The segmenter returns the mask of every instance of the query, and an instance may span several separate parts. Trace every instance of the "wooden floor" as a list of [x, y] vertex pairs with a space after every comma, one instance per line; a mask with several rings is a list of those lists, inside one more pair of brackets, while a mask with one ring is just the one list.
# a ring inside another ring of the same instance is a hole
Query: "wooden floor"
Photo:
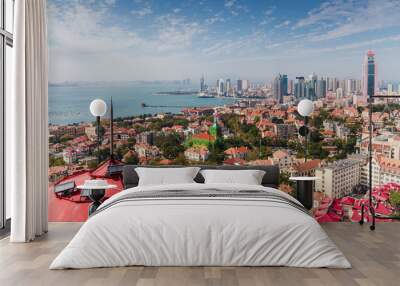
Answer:
[[48, 270], [48, 266], [81, 226], [81, 223], [51, 223], [49, 234], [30, 244], [10, 244], [7, 238], [0, 241], [0, 285], [5, 286], [29, 285], [27, 286], [44, 285], [60, 286], [65, 285], [71, 286], [104, 285], [133, 285], [142, 286], [165, 285], [169, 286], [190, 285], [224, 285], [228, 286], [243, 285], [247, 286], [276, 285], [384, 285], [400, 285], [400, 223], [380, 223], [375, 232], [371, 232], [367, 225], [361, 226], [349, 223], [332, 223], [323, 225], [324, 228], [351, 262], [354, 268], [348, 270], [332, 269], [310, 269], [279, 267], [134, 267], [79, 270]]

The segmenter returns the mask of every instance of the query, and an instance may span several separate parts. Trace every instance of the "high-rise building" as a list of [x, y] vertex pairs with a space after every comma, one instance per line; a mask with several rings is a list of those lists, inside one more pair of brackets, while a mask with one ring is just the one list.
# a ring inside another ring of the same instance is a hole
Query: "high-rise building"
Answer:
[[249, 85], [250, 85], [248, 80], [246, 80], [238, 79], [237, 82], [237, 91], [240, 93], [242, 93], [248, 89], [249, 89]]
[[288, 84], [288, 80], [287, 75], [283, 75], [279, 74], [279, 75], [275, 77], [273, 84], [273, 95], [275, 99], [276, 99], [278, 103], [283, 103], [283, 96], [287, 95]]
[[204, 76], [203, 75], [200, 79], [200, 91], [202, 92], [206, 91], [206, 88]]
[[392, 83], [388, 83], [387, 88], [387, 93], [388, 95], [392, 95], [393, 93], [393, 84]]
[[315, 94], [314, 81], [312, 80], [306, 80], [304, 86], [304, 90], [305, 94], [304, 95], [307, 99], [314, 100], [315, 98]]
[[242, 85], [243, 91], [245, 91], [249, 89], [250, 88], [250, 84], [249, 80], [242, 80]]
[[366, 97], [374, 95], [376, 90], [377, 77], [377, 73], [375, 59], [375, 53], [372, 51], [368, 51], [365, 57], [363, 67], [363, 72], [362, 76], [363, 84], [362, 82], [363, 88], [363, 96]]
[[337, 99], [343, 98], [344, 94], [343, 89], [340, 87], [336, 89], [336, 98], [339, 98]]
[[[313, 96], [313, 97], [316, 96], [317, 86], [318, 76], [314, 73], [313, 73], [309, 76], [310, 80], [310, 87], [312, 87], [313, 91], [312, 90]], [[313, 99], [312, 97], [311, 99]]]
[[231, 91], [232, 86], [231, 85], [231, 81], [230, 79], [226, 79], [225, 84], [226, 93], [229, 94]]
[[287, 93], [290, 95], [292, 95], [294, 93], [293, 86], [293, 80], [291, 80], [293, 79], [289, 80], [288, 85], [288, 89]]
[[295, 83], [295, 96], [297, 99], [306, 97], [305, 96], [305, 82], [304, 77], [296, 77], [297, 81], [297, 83]]
[[324, 78], [319, 79], [321, 80], [317, 80], [316, 91], [316, 96], [318, 99], [321, 98], [325, 98], [326, 94], [327, 86], [326, 80], [324, 80]]
[[224, 95], [225, 91], [225, 86], [224, 81], [223, 79], [219, 79], [218, 81], [217, 79], [217, 94], [220, 96]]
[[237, 90], [240, 94], [243, 90], [243, 81], [240, 79], [238, 79], [237, 82]]

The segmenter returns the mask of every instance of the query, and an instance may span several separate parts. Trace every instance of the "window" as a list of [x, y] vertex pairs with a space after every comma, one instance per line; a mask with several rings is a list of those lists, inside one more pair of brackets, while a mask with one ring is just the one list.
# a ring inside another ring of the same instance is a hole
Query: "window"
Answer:
[[0, 64], [1, 62], [0, 71], [0, 146], [0, 228], [4, 229], [7, 224], [6, 223], [10, 217], [10, 194], [5, 191], [5, 181], [4, 168], [5, 164], [4, 159], [5, 149], [4, 151], [5, 133], [4, 135], [5, 127], [5, 111], [6, 99], [11, 90], [12, 47], [13, 45], [13, 28], [14, 0], [0, 0]]

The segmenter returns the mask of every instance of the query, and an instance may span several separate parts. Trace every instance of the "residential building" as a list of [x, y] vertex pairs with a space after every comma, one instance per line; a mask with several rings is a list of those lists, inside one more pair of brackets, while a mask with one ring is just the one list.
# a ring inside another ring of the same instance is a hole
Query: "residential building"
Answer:
[[65, 148], [63, 152], [63, 159], [66, 164], [72, 164], [76, 162], [77, 162], [77, 152], [72, 148]]
[[290, 172], [292, 176], [315, 176], [315, 170], [320, 167], [321, 167], [321, 160], [317, 159], [312, 159], [314, 160], [309, 160], [306, 162], [301, 162], [293, 163]]
[[361, 164], [359, 160], [351, 159], [345, 159], [341, 160], [335, 161], [334, 162], [324, 167], [320, 168], [315, 171], [315, 176], [319, 178], [315, 183], [315, 191], [323, 192], [332, 199], [340, 198], [344, 196], [349, 195], [352, 191], [354, 187], [360, 184], [361, 172]]
[[139, 143], [134, 146], [135, 151], [140, 159], [141, 158], [143, 157], [149, 159], [153, 158], [157, 158], [160, 154], [160, 153], [159, 149], [155, 146], [151, 146], [148, 144], [143, 143]]
[[[396, 183], [400, 184], [400, 160], [388, 158], [381, 155], [372, 157], [372, 186], [374, 187], [384, 185], [388, 183]], [[367, 162], [362, 169], [362, 177], [361, 184], [365, 186], [369, 186], [369, 163]]]
[[190, 161], [194, 161], [198, 162], [201, 161], [203, 162], [207, 160], [209, 156], [210, 153], [207, 147], [200, 145], [198, 146], [194, 146], [185, 150], [184, 155], [186, 159]]
[[277, 138], [284, 140], [288, 140], [296, 136], [297, 136], [297, 129], [295, 125], [293, 124], [289, 124], [283, 123], [285, 124], [276, 124], [275, 127], [275, 131]]
[[294, 159], [287, 151], [283, 150], [278, 150], [273, 153], [272, 158], [274, 164], [279, 165], [280, 170], [285, 172], [289, 172], [289, 170], [291, 167], [293, 163], [293, 159]]
[[136, 136], [136, 142], [139, 143], [151, 145], [155, 144], [154, 143], [155, 133], [150, 131], [146, 131], [141, 133]]
[[240, 147], [232, 147], [224, 151], [224, 153], [228, 159], [242, 159], [242, 160], [246, 159], [249, 152], [249, 151], [248, 147], [242, 146]]

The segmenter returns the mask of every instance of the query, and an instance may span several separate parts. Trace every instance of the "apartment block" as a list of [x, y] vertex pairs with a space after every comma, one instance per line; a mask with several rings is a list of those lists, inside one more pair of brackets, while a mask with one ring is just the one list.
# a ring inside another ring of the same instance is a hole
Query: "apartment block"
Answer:
[[321, 179], [316, 181], [315, 186], [315, 190], [320, 192], [324, 192], [325, 194], [333, 199], [342, 197], [350, 194], [355, 186], [360, 185], [361, 171], [361, 164], [360, 160], [350, 159], [346, 159], [342, 160], [336, 161], [322, 168], [317, 169], [315, 172], [315, 176]]

